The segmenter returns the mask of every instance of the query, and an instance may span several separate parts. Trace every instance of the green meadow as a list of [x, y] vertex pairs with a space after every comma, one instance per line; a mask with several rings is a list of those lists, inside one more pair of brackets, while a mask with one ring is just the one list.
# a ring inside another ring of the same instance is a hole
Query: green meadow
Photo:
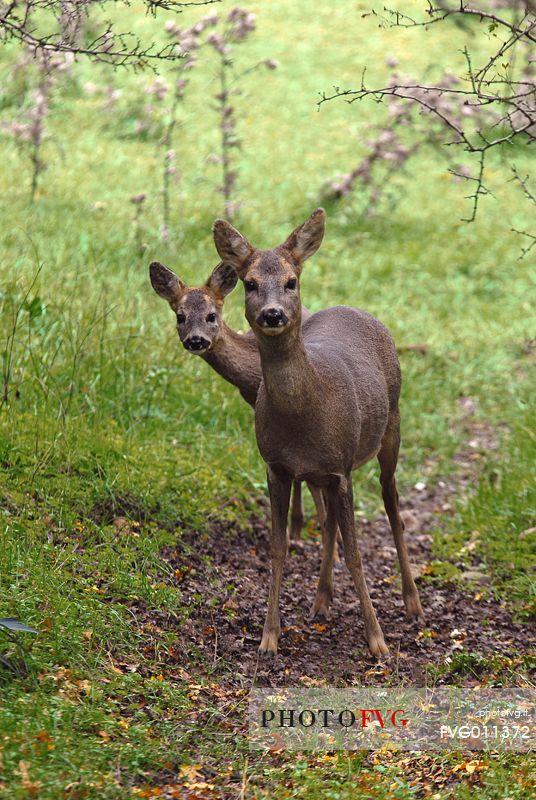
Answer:
[[[226, 731], [216, 707], [204, 731], [188, 724], [200, 686], [217, 683], [226, 668], [193, 656], [184, 677], [162, 669], [163, 656], [180, 649], [179, 627], [155, 636], [128, 611], [133, 598], [149, 612], [186, 622], [191, 609], [164, 553], [189, 530], [208, 535], [217, 525], [248, 526], [253, 515], [266, 519], [264, 466], [255, 446], [252, 410], [209, 367], [180, 347], [173, 315], [149, 284], [148, 263], [156, 258], [177, 272], [188, 285], [202, 284], [218, 261], [211, 234], [212, 221], [223, 214], [218, 168], [209, 157], [218, 151], [220, 133], [213, 98], [218, 90], [214, 53], [202, 51], [180, 107], [174, 146], [181, 178], [172, 188], [170, 241], [162, 241], [161, 152], [158, 129], [143, 135], [134, 131], [153, 75], [78, 62], [53, 92], [42, 156], [46, 164], [33, 204], [30, 200], [31, 166], [26, 152], [0, 128], [0, 340], [3, 402], [0, 411], [0, 616], [17, 618], [38, 629], [38, 634], [0, 635], [0, 653], [11, 665], [0, 665], [0, 798], [243, 797], [470, 797], [473, 785], [456, 771], [456, 780], [436, 784], [434, 777], [475, 756], [449, 754], [412, 760], [402, 781], [390, 755], [338, 754], [316, 758], [250, 754], [244, 733]], [[534, 257], [520, 258], [523, 241], [511, 228], [530, 229], [532, 209], [511, 179], [510, 163], [529, 171], [529, 151], [519, 144], [514, 153], [490, 155], [485, 183], [493, 194], [481, 198], [476, 220], [468, 225], [470, 187], [452, 177], [440, 149], [424, 148], [391, 182], [384, 201], [373, 215], [364, 214], [361, 192], [326, 206], [329, 224], [322, 248], [302, 270], [302, 301], [312, 311], [342, 303], [366, 309], [388, 325], [399, 348], [403, 375], [401, 460], [397, 475], [402, 502], [417, 483], [456, 482], [457, 458], [472, 435], [463, 421], [463, 401], [474, 401], [473, 423], [483, 426], [493, 446], [476, 464], [478, 478], [449, 498], [457, 513], [430, 528], [437, 568], [430, 580], [460, 580], [459, 552], [478, 528], [477, 553], [492, 581], [481, 590], [505, 604], [530, 632], [534, 617], [534, 382]], [[436, 26], [427, 31], [379, 28], [366, 3], [257, 0], [247, 7], [257, 15], [257, 31], [235, 49], [236, 64], [244, 69], [263, 59], [278, 59], [278, 70], [253, 70], [240, 81], [241, 94], [234, 97], [241, 148], [233, 153], [239, 172], [236, 198], [243, 203], [233, 223], [261, 248], [277, 245], [320, 204], [324, 182], [356, 166], [386, 110], [375, 102], [316, 104], [322, 91], [359, 85], [364, 66], [371, 86], [388, 78], [387, 57], [397, 58], [400, 73], [422, 75], [425, 70], [464, 69], [460, 50], [467, 34], [457, 28]], [[479, 775], [482, 798], [526, 798], [531, 756], [490, 755]], [[0, 121], [12, 119], [24, 94], [13, 67], [19, 51], [11, 44], [0, 53]], [[354, 478], [357, 513], [371, 520], [382, 512], [376, 463], [369, 463]], [[162, 41], [166, 15], [148, 19], [135, 4], [120, 16], [123, 27]], [[232, 326], [245, 331], [241, 285], [226, 301], [225, 317]], [[115, 104], [106, 110], [104, 94], [87, 92], [87, 82], [121, 91]], [[189, 8], [178, 24], [191, 25], [209, 9]], [[132, 196], [146, 194], [137, 224]], [[475, 37], [473, 47], [486, 51], [486, 37]], [[213, 7], [219, 14], [233, 7], [227, 0]], [[161, 64], [159, 75], [170, 80], [170, 65]], [[508, 679], [524, 685], [526, 673]]]

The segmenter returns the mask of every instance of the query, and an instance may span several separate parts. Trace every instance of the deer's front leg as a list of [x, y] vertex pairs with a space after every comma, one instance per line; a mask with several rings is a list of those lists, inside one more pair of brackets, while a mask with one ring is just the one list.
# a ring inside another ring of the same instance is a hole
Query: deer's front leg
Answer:
[[272, 568], [267, 613], [261, 643], [259, 649], [261, 655], [276, 656], [280, 629], [279, 605], [282, 574], [287, 551], [287, 533], [286, 526], [289, 507], [290, 495], [292, 481], [288, 474], [278, 469], [268, 466], [267, 474], [271, 508], [272, 525], [271, 550]]
[[372, 655], [379, 657], [388, 654], [388, 649], [385, 643], [383, 634], [375, 613], [368, 590], [357, 543], [353, 503], [352, 478], [351, 473], [346, 476], [336, 476], [328, 490], [328, 515], [330, 503], [336, 504], [338, 521], [343, 541], [345, 561], [353, 579], [359, 598], [364, 621], [366, 638]]

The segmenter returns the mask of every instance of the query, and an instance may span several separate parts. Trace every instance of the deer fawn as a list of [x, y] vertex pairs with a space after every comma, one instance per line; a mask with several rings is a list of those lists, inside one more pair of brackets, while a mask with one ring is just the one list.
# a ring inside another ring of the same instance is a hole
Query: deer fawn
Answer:
[[393, 533], [401, 569], [403, 597], [408, 616], [422, 616], [422, 607], [410, 568], [399, 509], [395, 478], [400, 438], [399, 400], [401, 377], [395, 346], [387, 328], [368, 313], [342, 305], [320, 311], [302, 323], [299, 279], [304, 261], [318, 250], [325, 231], [325, 211], [318, 208], [305, 223], [294, 230], [283, 244], [272, 250], [258, 250], [226, 221], [217, 220], [213, 227], [215, 245], [222, 260], [234, 268], [244, 284], [246, 316], [258, 342], [262, 371], [255, 412], [257, 443], [266, 464], [272, 515], [272, 570], [267, 612], [260, 648], [261, 654], [276, 655], [280, 630], [279, 601], [283, 568], [287, 549], [286, 524], [292, 480], [303, 480], [324, 490], [327, 501], [325, 543], [313, 612], [327, 617], [333, 594], [333, 554], [338, 524], [342, 535], [345, 559], [359, 596], [368, 646], [375, 657], [389, 653], [368, 592], [356, 538], [352, 486], [352, 471], [378, 455], [383, 500]]
[[[248, 404], [254, 407], [262, 375], [258, 349], [254, 333], [250, 330], [244, 335], [239, 334], [226, 324], [222, 316], [224, 299], [234, 288], [238, 280], [236, 273], [232, 267], [219, 263], [202, 287], [190, 288], [172, 271], [157, 261], [150, 264], [150, 279], [156, 293], [168, 301], [176, 316], [179, 336], [184, 346], [189, 352], [199, 355], [222, 377], [237, 388]], [[301, 482], [294, 481], [291, 512], [290, 539], [299, 539], [304, 523], [301, 495]], [[325, 505], [321, 490], [311, 485], [310, 490], [314, 500], [323, 537], [326, 517]], [[311, 313], [303, 309], [303, 318], [309, 317]]]

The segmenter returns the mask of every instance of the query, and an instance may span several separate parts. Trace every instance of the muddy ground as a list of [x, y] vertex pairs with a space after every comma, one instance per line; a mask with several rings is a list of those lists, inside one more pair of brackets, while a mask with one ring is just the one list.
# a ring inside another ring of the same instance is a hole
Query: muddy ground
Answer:
[[[335, 569], [335, 594], [330, 620], [326, 623], [309, 620], [309, 610], [314, 597], [320, 561], [318, 541], [304, 541], [293, 547], [286, 563], [281, 600], [282, 635], [276, 663], [257, 661], [257, 650], [263, 625], [270, 572], [268, 528], [265, 521], [257, 520], [250, 531], [216, 530], [196, 540], [200, 558], [182, 582], [186, 594], [203, 593], [206, 598], [206, 606], [195, 609], [181, 629], [185, 657], [191, 650], [203, 652], [208, 663], [215, 666], [221, 660], [231, 667], [227, 675], [243, 685], [250, 685], [255, 673], [257, 685], [292, 685], [306, 677], [323, 680], [333, 684], [399, 682], [424, 685], [432, 680], [427, 674], [430, 665], [447, 664], [446, 659], [463, 651], [488, 657], [501, 655], [511, 658], [528, 650], [527, 626], [514, 623], [508, 609], [494, 599], [484, 599], [478, 587], [463, 589], [449, 583], [440, 585], [417, 580], [427, 619], [425, 628], [405, 618], [394, 547], [387, 521], [381, 518], [361, 525], [360, 545], [371, 596], [391, 652], [390, 659], [381, 666], [368, 654], [355, 589], [343, 561]], [[429, 534], [415, 533], [407, 536], [411, 561], [426, 572], [431, 558]], [[167, 556], [177, 570], [185, 567], [179, 553], [171, 551]]]
[[386, 517], [358, 522], [359, 543], [371, 596], [390, 650], [390, 658], [380, 664], [368, 654], [356, 593], [343, 559], [335, 570], [335, 594], [329, 622], [309, 620], [320, 563], [319, 532], [291, 546], [284, 573], [281, 606], [282, 637], [276, 662], [258, 661], [257, 652], [265, 614], [270, 573], [268, 507], [246, 527], [214, 525], [205, 532], [185, 531], [181, 544], [162, 554], [171, 565], [190, 612], [186, 623], [139, 607], [133, 610], [141, 628], [147, 623], [161, 629], [177, 629], [181, 646], [174, 651], [185, 670], [199, 673], [199, 669], [237, 687], [327, 683], [331, 685], [399, 683], [418, 685], [458, 682], [468, 686], [478, 683], [488, 671], [514, 671], [531, 648], [530, 627], [513, 621], [510, 609], [489, 591], [488, 577], [475, 557], [473, 581], [458, 585], [433, 578], [431, 529], [445, 523], [459, 497], [476, 483], [479, 463], [497, 444], [487, 426], [470, 421], [471, 407], [466, 418], [467, 446], [455, 457], [456, 472], [432, 489], [418, 485], [401, 501], [408, 546], [426, 616], [426, 627], [405, 618], [395, 547]]

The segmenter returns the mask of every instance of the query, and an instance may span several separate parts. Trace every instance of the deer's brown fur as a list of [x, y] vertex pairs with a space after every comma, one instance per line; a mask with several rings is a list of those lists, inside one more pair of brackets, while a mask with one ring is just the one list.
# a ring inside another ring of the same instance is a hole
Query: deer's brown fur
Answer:
[[[262, 375], [259, 352], [255, 335], [250, 329], [245, 335], [234, 331], [223, 319], [224, 298], [234, 289], [238, 279], [234, 269], [221, 263], [216, 266], [203, 286], [190, 288], [171, 270], [158, 262], [150, 264], [150, 279], [155, 292], [167, 301], [177, 316], [177, 330], [185, 349], [199, 355], [222, 377], [237, 388], [244, 400], [254, 408]], [[294, 482], [290, 521], [290, 539], [299, 539], [304, 523], [300, 482]], [[321, 492], [314, 485], [311, 489], [323, 535], [326, 516], [325, 504]], [[202, 349], [192, 351], [188, 345], [196, 337], [206, 343]], [[303, 308], [303, 319], [312, 315]]]
[[327, 498], [326, 541], [313, 611], [327, 616], [333, 593], [332, 568], [337, 522], [343, 538], [345, 558], [360, 599], [369, 649], [378, 657], [388, 651], [369, 596], [356, 539], [352, 490], [352, 471], [377, 455], [380, 463], [383, 498], [395, 540], [401, 568], [404, 601], [408, 615], [422, 615], [419, 596], [412, 577], [398, 505], [395, 476], [399, 445], [399, 400], [401, 377], [395, 346], [386, 327], [368, 313], [342, 305], [320, 311], [302, 323], [299, 279], [304, 260], [316, 252], [324, 236], [325, 212], [318, 208], [304, 224], [295, 229], [284, 243], [273, 250], [257, 250], [227, 222], [219, 219], [214, 225], [215, 244], [221, 258], [236, 270], [246, 289], [246, 316], [258, 342], [262, 374], [255, 411], [257, 443], [266, 463], [272, 513], [272, 574], [266, 619], [260, 649], [262, 653], [276, 654], [280, 631], [279, 602], [282, 573], [287, 547], [285, 528], [292, 480], [303, 480], [323, 490]]

